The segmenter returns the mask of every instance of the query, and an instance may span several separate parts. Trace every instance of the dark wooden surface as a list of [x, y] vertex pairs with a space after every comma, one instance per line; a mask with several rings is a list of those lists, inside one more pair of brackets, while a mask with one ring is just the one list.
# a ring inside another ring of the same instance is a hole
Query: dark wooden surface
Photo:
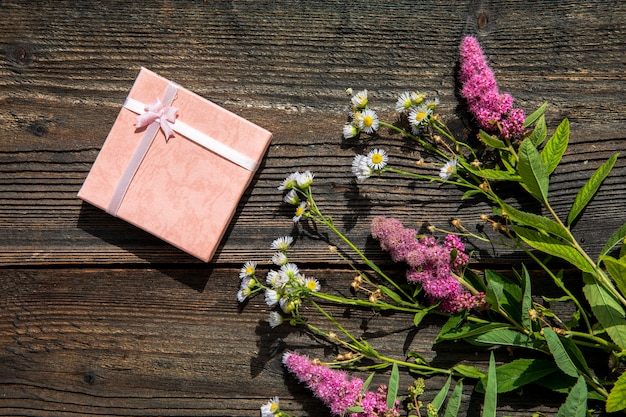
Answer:
[[[260, 298], [240, 309], [235, 299], [240, 265], [247, 260], [263, 261], [272, 255], [268, 245], [274, 238], [292, 232], [291, 211], [282, 207], [277, 185], [292, 170], [313, 170], [318, 203], [371, 258], [385, 262], [386, 258], [367, 237], [371, 217], [389, 213], [418, 228], [424, 220], [443, 227], [456, 216], [472, 229], [487, 206], [481, 203], [458, 205], [459, 190], [390, 177], [372, 180], [356, 187], [349, 170], [353, 154], [377, 145], [387, 148], [395, 166], [410, 168], [420, 152], [409, 143], [383, 130], [380, 138], [346, 142], [339, 136], [348, 108], [344, 88], [369, 89], [371, 104], [391, 117], [396, 95], [410, 88], [438, 94], [442, 113], [461, 136], [469, 123], [459, 105], [454, 79], [458, 45], [465, 34], [475, 34], [483, 44], [503, 91], [510, 92], [527, 112], [547, 101], [550, 133], [564, 116], [571, 121], [571, 145], [550, 186], [558, 213], [566, 213], [577, 189], [608, 156], [626, 148], [626, 3], [619, 1], [461, 1], [457, 2], [369, 1], [0, 1], [0, 415], [257, 415], [259, 406], [271, 396], [280, 395], [284, 409], [297, 415], [322, 416], [328, 411], [282, 371], [279, 354], [288, 346], [320, 355], [330, 352], [306, 336], [282, 327], [271, 332], [265, 321], [267, 310]], [[77, 199], [76, 195], [141, 65], [145, 66], [272, 131], [275, 136], [262, 167], [242, 199], [234, 219], [212, 263], [206, 265]], [[483, 368], [488, 354], [458, 343], [430, 348], [439, 323], [434, 319], [413, 330], [410, 316], [382, 317], [354, 310], [347, 323], [387, 354], [397, 356], [414, 349], [441, 367], [464, 361]], [[622, 158], [574, 229], [591, 253], [597, 253], [610, 232], [626, 221], [626, 159]], [[293, 252], [294, 259], [328, 288], [345, 292], [352, 275], [315, 235], [303, 233]], [[502, 398], [501, 415], [520, 416], [553, 411], [562, 399], [532, 390]], [[505, 250], [476, 246], [476, 262], [506, 269], [521, 259], [519, 254]], [[464, 402], [465, 415], [478, 416], [481, 398], [466, 390]], [[435, 377], [426, 395], [430, 395], [443, 381]]]

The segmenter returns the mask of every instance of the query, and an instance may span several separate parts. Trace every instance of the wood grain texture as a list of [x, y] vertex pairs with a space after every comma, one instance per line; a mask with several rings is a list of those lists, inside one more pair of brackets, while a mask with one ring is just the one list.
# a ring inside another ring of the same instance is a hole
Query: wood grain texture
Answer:
[[[443, 116], [460, 137], [467, 137], [472, 125], [458, 96], [455, 80], [459, 42], [466, 33], [477, 35], [504, 90], [527, 112], [548, 101], [547, 119], [550, 134], [565, 116], [571, 121], [571, 145], [551, 181], [550, 191], [557, 213], [566, 215], [577, 191], [604, 160], [626, 148], [626, 3], [619, 1], [455, 1], [282, 1], [30, 1], [0, 0], [0, 357], [0, 415], [258, 415], [258, 406], [275, 394], [294, 415], [325, 416], [325, 409], [282, 371], [277, 354], [289, 345], [323, 355], [331, 352], [305, 336], [285, 330], [269, 332], [262, 309], [252, 304], [241, 310], [234, 300], [239, 265], [249, 259], [262, 261], [270, 256], [269, 244], [275, 237], [292, 232], [291, 208], [283, 206], [276, 187], [292, 170], [313, 170], [318, 203], [370, 258], [392, 267], [369, 236], [369, 224], [374, 215], [391, 214], [418, 228], [426, 221], [446, 228], [451, 218], [460, 218], [469, 229], [480, 227], [479, 215], [490, 210], [485, 203], [472, 201], [459, 206], [460, 190], [388, 176], [356, 185], [349, 170], [353, 154], [381, 145], [390, 153], [393, 166], [411, 169], [422, 154], [415, 145], [383, 130], [377, 138], [344, 141], [340, 133], [347, 116], [346, 87], [368, 88], [372, 105], [390, 118], [398, 93], [416, 89], [438, 96]], [[205, 265], [151, 236], [75, 198], [141, 65], [145, 66], [275, 133], [264, 163], [241, 202], [213, 263]], [[488, 359], [484, 351], [468, 352], [465, 345], [430, 348], [439, 323], [429, 323], [414, 334], [403, 317], [372, 317], [369, 312], [355, 312], [355, 327], [365, 322], [390, 352], [412, 348], [445, 366], [463, 359], [484, 368]], [[626, 222], [626, 164], [622, 155], [613, 172], [572, 230], [593, 255], [598, 252], [610, 232]], [[311, 228], [302, 227], [293, 256], [341, 292], [342, 263]], [[513, 417], [554, 410], [560, 400], [535, 393], [502, 398], [502, 413]], [[478, 244], [473, 248], [480, 266], [509, 267], [523, 259], [519, 253]], [[478, 416], [480, 400], [468, 390], [463, 397], [468, 416]], [[511, 189], [510, 200], [534, 211], [531, 200], [514, 201], [518, 194]], [[427, 395], [433, 395], [440, 380], [436, 380]]]

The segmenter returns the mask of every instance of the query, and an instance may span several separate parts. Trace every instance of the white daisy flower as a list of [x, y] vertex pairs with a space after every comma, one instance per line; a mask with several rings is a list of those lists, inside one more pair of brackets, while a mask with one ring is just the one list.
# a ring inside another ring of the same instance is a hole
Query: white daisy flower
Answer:
[[357, 136], [359, 132], [356, 126], [352, 124], [345, 124], [343, 128], [342, 132], [344, 139], [349, 139]]
[[373, 170], [368, 164], [368, 160], [367, 156], [359, 154], [355, 156], [353, 160], [351, 169], [353, 174], [357, 177], [357, 182], [362, 182], [369, 178], [373, 174]]
[[247, 261], [243, 266], [240, 271], [239, 276], [242, 279], [246, 277], [250, 277], [255, 275], [257, 263], [253, 261]]
[[374, 133], [378, 129], [379, 125], [379, 120], [377, 114], [372, 110], [364, 110], [359, 121], [359, 127], [364, 131], [369, 134]]
[[274, 328], [278, 326], [283, 323], [283, 318], [281, 314], [276, 311], [273, 311], [269, 313], [269, 324], [271, 328]]
[[278, 292], [272, 289], [268, 289], [266, 290], [265, 291], [265, 301], [267, 305], [271, 307], [276, 305], [277, 304], [279, 300], [279, 296]]
[[272, 263], [278, 266], [280, 266], [285, 265], [288, 261], [288, 259], [285, 253], [285, 252], [280, 251], [275, 253], [272, 257]]
[[439, 104], [439, 100], [438, 98], [434, 98], [436, 99], [427, 100], [425, 104], [428, 109], [434, 110]]
[[411, 96], [412, 105], [417, 106], [415, 105], [420, 105], [424, 100], [426, 96], [425, 95], [425, 94], [417, 92], [412, 92], [410, 96]]
[[251, 281], [249, 278], [246, 278], [242, 283], [238, 292], [237, 293], [237, 298], [240, 303], [244, 302], [250, 295], [251, 293], [250, 285]]
[[454, 158], [448, 161], [447, 161], [445, 165], [440, 169], [440, 173], [439, 174], [440, 178], [444, 180], [448, 180], [451, 176], [453, 174], [456, 172], [457, 160]]
[[313, 179], [314, 175], [308, 170], [298, 175], [296, 179], [297, 186], [302, 189], [305, 189], [311, 186], [313, 182]]
[[367, 165], [372, 169], [376, 171], [380, 170], [386, 166], [388, 161], [388, 156], [386, 152], [382, 149], [375, 148], [367, 154]]
[[304, 287], [308, 289], [309, 291], [316, 292], [320, 290], [320, 284], [318, 280], [314, 278], [306, 278], [304, 281]]
[[278, 190], [289, 190], [295, 188], [296, 184], [296, 181], [297, 177], [301, 175], [299, 172], [294, 172], [287, 177], [278, 188]]
[[281, 267], [281, 271], [280, 272], [286, 275], [289, 280], [297, 278], [295, 277], [300, 273], [299, 269], [297, 265], [293, 263], [287, 263]]
[[368, 102], [368, 96], [367, 98], [368, 93], [366, 89], [356, 93], [351, 99], [352, 105], [354, 109], [361, 109], [365, 108]]
[[286, 203], [293, 205], [297, 205], [300, 203], [300, 199], [296, 191], [292, 189], [284, 196], [283, 201]]
[[276, 415], [280, 410], [279, 401], [279, 397], [274, 397], [261, 407], [261, 417], [272, 417]]
[[294, 223], [296, 223], [300, 221], [301, 217], [305, 214], [307, 206], [307, 202], [302, 202], [297, 208], [295, 214], [292, 219]]
[[283, 288], [288, 281], [288, 277], [284, 274], [279, 273], [279, 272], [274, 270], [270, 270], [267, 275], [266, 279], [266, 283], [274, 289], [279, 290]]
[[409, 109], [412, 105], [411, 94], [410, 92], [405, 92], [400, 95], [400, 96], [397, 101], [395, 106], [395, 110], [400, 113], [401, 113]]
[[290, 246], [293, 242], [293, 237], [288, 235], [286, 236], [280, 237], [274, 240], [271, 245], [271, 248], [275, 250], [283, 251], [287, 251], [290, 247]]
[[411, 110], [408, 117], [408, 121], [413, 127], [418, 128], [425, 125], [425, 124], [432, 113], [432, 109], [428, 108], [426, 105], [419, 105], [418, 107]]

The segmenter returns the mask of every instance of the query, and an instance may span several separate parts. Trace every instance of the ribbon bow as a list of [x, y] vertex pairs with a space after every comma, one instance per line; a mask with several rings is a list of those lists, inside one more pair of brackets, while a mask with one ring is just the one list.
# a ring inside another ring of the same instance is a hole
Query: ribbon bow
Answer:
[[171, 106], [164, 106], [158, 97], [154, 102], [144, 107], [144, 113], [136, 117], [137, 122], [136, 122], [135, 127], [140, 128], [147, 126], [155, 121], [159, 122], [161, 130], [163, 131], [166, 141], [172, 136], [174, 136], [172, 128], [170, 124], [174, 123], [176, 120], [177, 113], [179, 109]]

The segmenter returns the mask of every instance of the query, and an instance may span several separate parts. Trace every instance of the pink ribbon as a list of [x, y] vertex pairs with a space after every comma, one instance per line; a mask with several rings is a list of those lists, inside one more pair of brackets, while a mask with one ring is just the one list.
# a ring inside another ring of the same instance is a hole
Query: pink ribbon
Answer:
[[140, 128], [147, 126], [156, 121], [158, 121], [161, 129], [164, 134], [166, 141], [168, 141], [170, 137], [174, 136], [171, 124], [175, 122], [179, 108], [164, 105], [158, 97], [153, 103], [149, 104], [144, 107], [144, 113], [136, 117], [137, 122], [136, 122], [135, 127]]

